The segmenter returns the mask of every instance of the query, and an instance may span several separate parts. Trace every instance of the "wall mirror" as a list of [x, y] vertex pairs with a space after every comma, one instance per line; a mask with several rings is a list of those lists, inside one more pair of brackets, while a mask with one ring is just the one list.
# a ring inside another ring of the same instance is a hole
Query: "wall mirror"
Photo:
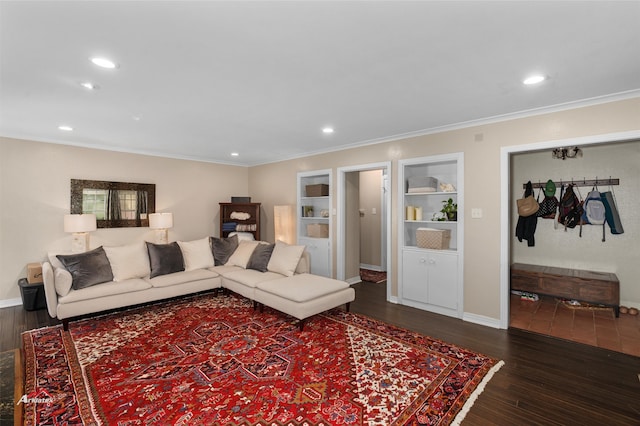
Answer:
[[134, 227], [149, 227], [148, 214], [155, 212], [155, 184], [130, 183], [118, 182], [71, 179], [71, 205], [70, 210], [71, 214], [86, 214], [91, 213], [96, 215], [98, 228]]

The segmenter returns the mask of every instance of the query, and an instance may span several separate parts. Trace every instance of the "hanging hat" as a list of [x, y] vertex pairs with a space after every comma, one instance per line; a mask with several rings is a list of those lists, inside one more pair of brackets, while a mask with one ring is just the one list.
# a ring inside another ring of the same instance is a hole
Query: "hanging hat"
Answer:
[[554, 182], [550, 179], [546, 183], [544, 192], [546, 196], [550, 197], [555, 195], [556, 191], [556, 186]]

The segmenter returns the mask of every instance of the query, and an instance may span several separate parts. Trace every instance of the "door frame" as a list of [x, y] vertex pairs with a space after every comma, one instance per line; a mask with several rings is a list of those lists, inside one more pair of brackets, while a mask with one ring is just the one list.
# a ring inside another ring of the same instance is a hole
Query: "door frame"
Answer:
[[555, 148], [565, 146], [582, 146], [596, 144], [601, 144], [627, 142], [640, 139], [640, 130], [633, 131], [612, 133], [534, 143], [522, 145], [501, 147], [500, 156], [501, 178], [501, 208], [500, 279], [500, 313], [499, 328], [505, 329], [509, 327], [510, 276], [512, 233], [511, 209], [510, 196], [512, 183], [511, 178], [511, 154]]
[[337, 229], [336, 248], [337, 253], [336, 260], [336, 274], [338, 279], [345, 280], [345, 259], [346, 245], [345, 234], [346, 212], [345, 208], [346, 204], [346, 174], [352, 172], [357, 172], [375, 170], [383, 170], [383, 176], [387, 175], [387, 187], [383, 197], [383, 226], [387, 228], [382, 236], [384, 241], [386, 241], [385, 259], [387, 275], [387, 301], [391, 298], [392, 278], [390, 261], [391, 259], [391, 208], [391, 161], [341, 167], [337, 168], [337, 195], [336, 199], [337, 209], [336, 231]]

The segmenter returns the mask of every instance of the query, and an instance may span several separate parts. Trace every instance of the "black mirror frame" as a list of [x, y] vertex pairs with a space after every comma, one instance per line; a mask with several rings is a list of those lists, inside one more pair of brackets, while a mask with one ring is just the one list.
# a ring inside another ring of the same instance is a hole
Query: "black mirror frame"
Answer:
[[[83, 200], [83, 188], [91, 189], [145, 191], [147, 192], [147, 214], [155, 213], [155, 184], [132, 183], [105, 181], [71, 179], [70, 192], [70, 197], [71, 201], [70, 210], [70, 214], [82, 214]], [[147, 219], [133, 220], [126, 219], [118, 220], [97, 220], [97, 228], [145, 227], [149, 226], [148, 215]]]

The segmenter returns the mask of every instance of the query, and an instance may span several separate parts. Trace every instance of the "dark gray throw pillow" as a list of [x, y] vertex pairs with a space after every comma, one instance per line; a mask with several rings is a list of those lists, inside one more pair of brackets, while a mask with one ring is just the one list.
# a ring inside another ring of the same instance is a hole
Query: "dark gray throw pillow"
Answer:
[[214, 258], [214, 262], [215, 266], [223, 265], [226, 264], [231, 255], [234, 253], [239, 244], [237, 235], [227, 238], [222, 238], [210, 237], [211, 241], [212, 253]]
[[261, 243], [256, 246], [247, 264], [246, 269], [253, 269], [262, 272], [267, 272], [267, 266], [268, 264], [275, 246], [275, 244], [265, 244]]
[[184, 271], [184, 259], [178, 243], [174, 242], [167, 244], [157, 244], [146, 242], [149, 257], [151, 273], [150, 274], [150, 278], [182, 271]]
[[102, 245], [94, 250], [82, 253], [69, 255], [58, 255], [56, 256], [72, 276], [72, 289], [77, 290], [113, 280], [113, 276], [111, 266]]

